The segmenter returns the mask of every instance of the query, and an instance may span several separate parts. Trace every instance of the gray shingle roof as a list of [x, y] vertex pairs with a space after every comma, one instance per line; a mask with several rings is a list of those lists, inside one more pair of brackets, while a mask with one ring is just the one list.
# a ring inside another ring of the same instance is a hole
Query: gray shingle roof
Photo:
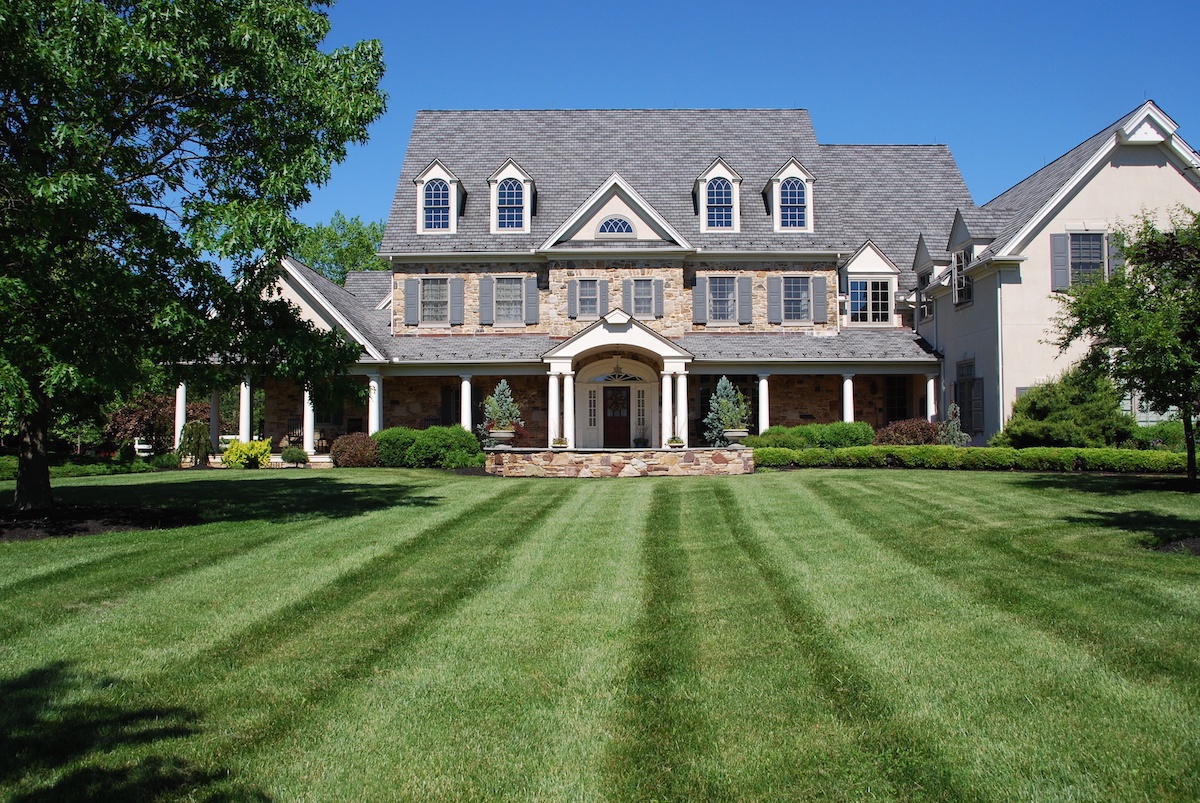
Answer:
[[546, 335], [523, 334], [501, 335], [486, 334], [482, 335], [414, 335], [389, 338], [387, 357], [403, 362], [446, 363], [489, 361], [505, 362], [540, 361], [541, 356], [559, 342]]
[[[389, 341], [393, 339], [390, 332], [391, 314], [388, 310], [377, 311], [373, 309], [378, 300], [361, 299], [294, 258], [288, 257], [292, 267], [299, 272], [330, 306], [346, 319], [368, 342], [382, 354], [387, 355]], [[391, 272], [384, 272], [380, 274], [390, 282]]]
[[[779, 250], [852, 252], [870, 237], [907, 273], [901, 284], [913, 281], [909, 271], [918, 232], [944, 232], [956, 207], [974, 205], [946, 146], [818, 145], [807, 110], [543, 110], [539, 111], [422, 111], [417, 114], [381, 249], [385, 253], [528, 251], [537, 248], [614, 172], [618, 173], [694, 246], [706, 250]], [[468, 197], [455, 235], [417, 235], [414, 178], [436, 158], [459, 178]], [[793, 156], [815, 176], [813, 206], [814, 234], [776, 233], [761, 194], [772, 176]], [[511, 157], [535, 180], [538, 207], [528, 234], [491, 234], [488, 177]], [[741, 232], [702, 234], [692, 195], [695, 179], [721, 156], [741, 177]]]
[[1120, 128], [1125, 125], [1143, 105], [1139, 106], [1051, 163], [985, 204], [983, 208], [989, 210], [1002, 210], [1007, 217], [1005, 225], [998, 230], [994, 244], [976, 258], [985, 258], [991, 256], [1008, 243], [1083, 166], [1101, 148], [1108, 144]]
[[374, 306], [384, 299], [392, 291], [392, 271], [387, 270], [379, 271], [349, 271], [346, 276], [344, 288], [363, 302]]
[[679, 345], [693, 354], [697, 360], [723, 361], [745, 359], [775, 359], [804, 362], [839, 361], [867, 361], [878, 360], [926, 362], [935, 367], [939, 360], [932, 348], [924, 339], [907, 329], [846, 329], [833, 335], [821, 336], [802, 333], [688, 333], [678, 339]]

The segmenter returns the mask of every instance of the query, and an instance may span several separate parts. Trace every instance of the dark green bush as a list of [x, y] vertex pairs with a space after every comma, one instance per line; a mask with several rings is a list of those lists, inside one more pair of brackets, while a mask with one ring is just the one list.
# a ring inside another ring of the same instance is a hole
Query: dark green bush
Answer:
[[372, 436], [379, 445], [379, 452], [380, 464], [385, 467], [398, 468], [406, 466], [407, 453], [419, 434], [419, 430], [403, 427], [393, 427], [378, 431]]
[[1038, 446], [1095, 447], [1113, 446], [1129, 439], [1138, 427], [1135, 420], [1121, 409], [1122, 395], [1109, 378], [1082, 365], [1069, 370], [1056, 380], [1031, 387], [1014, 403], [1012, 416], [1002, 431], [992, 438], [990, 445], [1023, 448]]
[[780, 467], [796, 465], [799, 458], [800, 450], [778, 447], [760, 447], [753, 450], [754, 461], [756, 467]]
[[1071, 471], [1075, 469], [1079, 450], [1071, 448], [1039, 447], [1032, 447], [1017, 450], [1015, 465], [1017, 469], [1044, 471]]
[[485, 464], [485, 456], [481, 450], [474, 452], [456, 449], [449, 452], [444, 456], [441, 467], [447, 469], [476, 468], [482, 468]]
[[960, 447], [937, 445], [925, 445], [909, 446], [901, 445], [899, 446], [876, 447], [886, 456], [888, 464], [908, 468], [943, 469], [956, 469], [962, 466], [964, 450]]
[[178, 453], [173, 451], [152, 456], [147, 462], [153, 468], [161, 470], [176, 469], [180, 468], [180, 458]]
[[758, 435], [749, 436], [743, 440], [743, 444], [753, 449], [769, 448], [803, 449], [807, 444], [806, 439], [796, 432], [800, 427], [795, 428], [780, 426], [772, 426]]
[[1180, 473], [1186, 470], [1186, 454], [1162, 451], [1149, 451], [1118, 449], [1079, 449], [1078, 458], [1080, 469], [1094, 471], [1132, 473]]
[[435, 426], [418, 431], [413, 443], [409, 446], [405, 458], [405, 466], [413, 468], [447, 468], [446, 461], [449, 454], [453, 452], [461, 452], [471, 454], [483, 454], [478, 439], [459, 425], [449, 427]]
[[364, 433], [359, 432], [344, 435], [336, 439], [332, 445], [330, 452], [331, 458], [336, 467], [377, 467], [379, 463], [379, 447], [377, 442]]
[[308, 454], [301, 448], [293, 446], [288, 446], [281, 450], [280, 457], [281, 461], [286, 464], [299, 465], [308, 463]]
[[774, 447], [796, 449], [803, 449], [816, 447], [828, 449], [870, 445], [876, 440], [873, 428], [865, 422], [836, 422], [828, 424], [808, 424], [791, 427], [774, 426], [769, 428], [759, 435], [748, 437], [743, 444], [751, 448]]
[[874, 443], [878, 445], [932, 445], [938, 443], [938, 425], [923, 418], [913, 418], [891, 423], [876, 432]]
[[985, 448], [970, 447], [957, 450], [962, 453], [962, 468], [969, 470], [991, 470], [1006, 471], [1011, 470], [1016, 466], [1017, 450], [1010, 447], [995, 447]]
[[862, 468], [871, 467], [884, 467], [888, 464], [886, 451], [882, 448], [870, 446], [856, 446], [840, 448], [832, 450], [831, 464], [838, 467]]
[[1152, 425], [1135, 427], [1129, 439], [1120, 444], [1121, 448], [1128, 448], [1177, 452], [1182, 452], [1186, 450], [1183, 421], [1163, 421]]

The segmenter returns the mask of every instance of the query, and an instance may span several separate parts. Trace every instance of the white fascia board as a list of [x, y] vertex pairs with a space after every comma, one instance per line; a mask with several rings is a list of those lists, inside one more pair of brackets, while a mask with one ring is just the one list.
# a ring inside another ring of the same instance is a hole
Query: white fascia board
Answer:
[[[852, 266], [868, 251], [873, 252], [893, 274], [899, 275], [900, 270], [890, 258], [869, 239], [856, 250], [838, 271], [850, 275]], [[861, 275], [882, 275], [880, 271], [864, 271]]]
[[698, 248], [694, 250], [696, 258], [704, 259], [716, 257], [728, 261], [758, 261], [766, 259], [778, 260], [783, 259], [804, 259], [808, 260], [825, 259], [839, 260], [851, 252], [823, 250], [792, 250], [750, 251], [742, 250], [728, 251], [712, 249]]
[[[660, 256], [681, 259], [696, 253], [694, 249], [676, 248], [613, 248], [592, 247], [588, 248], [553, 249], [539, 250], [537, 254], [548, 259], [569, 259], [579, 257], [593, 257], [602, 256], [607, 258]], [[630, 242], [628, 239], [620, 242]]]
[[282, 261], [287, 275], [296, 281], [321, 307], [332, 318], [373, 358], [379, 360], [387, 359], [356, 328], [294, 267], [291, 257], [284, 257]]
[[499, 260], [508, 261], [517, 261], [540, 262], [544, 261], [534, 249], [524, 251], [466, 252], [415, 252], [411, 251], [397, 252], [379, 252], [377, 255], [394, 263], [445, 261], [478, 262]]
[[413, 180], [413, 184], [417, 184], [422, 182], [427, 178], [430, 173], [440, 170], [448, 179], [461, 183], [457, 176], [438, 158], [434, 158]]
[[488, 178], [488, 182], [494, 182], [498, 180], [510, 166], [525, 180], [533, 184], [533, 180], [528, 171], [524, 170], [519, 163], [510, 157]]
[[683, 249], [692, 250], [691, 244], [668, 222], [618, 173], [613, 172], [589, 198], [585, 201], [545, 240], [537, 251], [546, 252], [570, 231], [587, 215], [592, 213], [599, 202], [615, 187], [626, 193], [630, 200], [638, 207], [645, 217], [661, 228]]
[[971, 264], [963, 273], [974, 278], [1005, 270], [1018, 270], [1021, 264], [1029, 258], [1023, 255], [1003, 257], [995, 255]]

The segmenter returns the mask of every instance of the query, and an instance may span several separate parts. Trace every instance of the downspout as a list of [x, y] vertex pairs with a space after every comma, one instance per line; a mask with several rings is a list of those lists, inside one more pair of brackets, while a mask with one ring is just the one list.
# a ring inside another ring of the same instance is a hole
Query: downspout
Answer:
[[996, 271], [997, 282], [997, 316], [996, 320], [998, 365], [997, 378], [997, 406], [999, 426], [998, 432], [1003, 429], [1005, 422], [1004, 393], [1004, 360], [1003, 337], [1003, 312], [1002, 295], [1003, 273], [1000, 269]]

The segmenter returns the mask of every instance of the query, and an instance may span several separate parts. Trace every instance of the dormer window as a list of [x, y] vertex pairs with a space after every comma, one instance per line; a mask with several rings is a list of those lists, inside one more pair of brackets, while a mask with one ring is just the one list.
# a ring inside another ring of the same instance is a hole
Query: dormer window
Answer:
[[740, 228], [740, 209], [739, 192], [741, 177], [719, 157], [695, 181], [693, 191], [696, 210], [700, 217], [701, 232], [724, 232], [737, 233]]
[[463, 196], [460, 181], [436, 158], [414, 180], [417, 198], [417, 229], [419, 233], [440, 234], [455, 234], [457, 227], [457, 219], [459, 215]]
[[968, 245], [963, 249], [954, 253], [952, 263], [954, 283], [954, 305], [963, 305], [973, 302], [973, 278], [964, 274], [973, 259], [973, 246]]
[[448, 183], [440, 179], [436, 179], [425, 184], [424, 195], [424, 226], [425, 230], [444, 229], [450, 229], [450, 195]]
[[534, 211], [534, 185], [531, 177], [514, 161], [510, 159], [489, 178], [491, 201], [491, 234], [507, 234], [528, 233], [530, 229], [530, 220]]
[[634, 228], [631, 222], [624, 218], [619, 216], [610, 216], [601, 222], [597, 230], [597, 239], [632, 239], [636, 236]]
[[797, 178], [791, 177], [783, 181], [780, 186], [780, 210], [779, 215], [780, 227], [786, 229], [806, 229], [806, 194], [804, 182]]
[[795, 233], [810, 233], [814, 230], [813, 223], [813, 196], [812, 187], [815, 179], [797, 160], [791, 159], [771, 178], [763, 193], [771, 210], [774, 230], [778, 232]]

